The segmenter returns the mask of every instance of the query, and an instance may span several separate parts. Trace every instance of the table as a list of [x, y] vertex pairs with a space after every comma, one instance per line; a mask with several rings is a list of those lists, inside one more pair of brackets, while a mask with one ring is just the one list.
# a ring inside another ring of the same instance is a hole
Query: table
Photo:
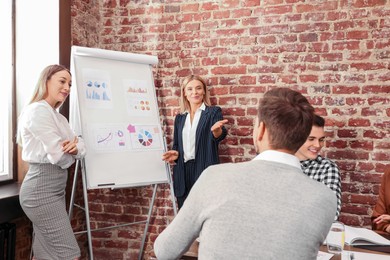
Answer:
[[[181, 258], [183, 260], [195, 260], [197, 259], [197, 255], [199, 243], [200, 242], [194, 241], [190, 248]], [[388, 255], [390, 260], [390, 255], [382, 252], [373, 251], [354, 247], [345, 245], [344, 250], [349, 251], [359, 252], [375, 254], [382, 255]], [[333, 260], [341, 260], [341, 255], [335, 255], [330, 259]], [[320, 251], [327, 252], [327, 248], [325, 244], [320, 247]], [[390, 236], [390, 235], [386, 234], [384, 235], [387, 239], [388, 237], [386, 236]]]
[[[390, 255], [382, 252], [368, 250], [355, 247], [351, 246], [349, 246], [345, 245], [344, 248], [345, 251], [350, 251], [357, 252], [368, 253], [382, 255], [388, 255], [390, 260]], [[341, 260], [341, 255], [335, 255], [330, 259], [333, 260]], [[326, 245], [322, 245], [320, 248], [320, 251], [327, 252], [328, 252], [327, 249]]]
[[[189, 249], [180, 259], [181, 260], [197, 260], [199, 243], [196, 239]], [[367, 253], [382, 255], [388, 255], [390, 260], [390, 254], [381, 252], [364, 249], [345, 245], [344, 249], [345, 251], [349, 251]], [[387, 232], [376, 231], [377, 233], [390, 240], [390, 234], [386, 233]], [[322, 245], [319, 250], [323, 252], [328, 252], [327, 249], [326, 245]], [[335, 255], [330, 259], [333, 260], [341, 260], [341, 255]], [[156, 259], [154, 255], [151, 259]]]

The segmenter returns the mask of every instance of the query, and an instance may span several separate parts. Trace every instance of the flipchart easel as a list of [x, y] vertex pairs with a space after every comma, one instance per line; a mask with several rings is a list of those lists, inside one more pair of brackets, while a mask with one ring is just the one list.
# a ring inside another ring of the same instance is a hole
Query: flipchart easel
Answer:
[[[111, 128], [115, 127], [120, 128], [123, 120], [135, 120], [131, 117], [129, 118], [122, 111], [113, 115], [112, 111], [117, 104], [124, 101], [119, 97], [123, 95], [120, 88], [112, 89], [105, 94], [106, 100], [116, 99], [117, 103], [107, 104], [102, 103], [108, 110], [101, 110], [93, 103], [99, 100], [84, 100], [80, 95], [88, 94], [90, 85], [82, 86], [88, 81], [98, 81], [107, 83], [106, 88], [112, 85], [124, 87], [120, 85], [129, 84], [146, 83], [154, 86], [151, 71], [151, 65], [157, 64], [157, 57], [146, 55], [124, 53], [113, 51], [74, 46], [72, 47], [71, 68], [73, 76], [73, 85], [71, 95], [71, 105], [70, 122], [76, 133], [83, 138], [86, 144], [96, 148], [97, 152], [93, 150], [84, 159], [76, 161], [69, 210], [69, 218], [72, 218], [74, 205], [85, 211], [86, 223], [86, 230], [74, 233], [78, 234], [87, 233], [90, 259], [93, 259], [92, 236], [93, 231], [111, 229], [140, 224], [145, 224], [138, 259], [141, 259], [156, 195], [158, 184], [169, 184], [174, 213], [177, 214], [175, 198], [173, 191], [173, 184], [169, 165], [165, 163], [160, 164], [161, 158], [160, 153], [165, 152], [167, 148], [165, 136], [162, 135], [160, 141], [163, 149], [141, 151], [136, 154], [124, 149], [105, 153], [98, 150], [93, 134], [96, 129], [89, 129], [89, 125], [110, 125]], [[117, 188], [146, 187], [150, 185], [153, 187], [153, 194], [150, 201], [148, 213], [146, 220], [142, 221], [120, 224], [91, 230], [88, 197], [88, 189], [104, 188], [119, 189]], [[118, 176], [106, 176], [104, 170], [109, 166], [118, 167], [118, 160], [128, 160], [134, 156], [133, 161], [137, 170], [125, 172], [125, 174], [119, 175], [123, 169], [123, 164], [113, 172], [118, 172]], [[136, 157], [143, 152], [150, 154], [155, 160], [155, 165], [142, 165], [151, 169], [142, 180], [136, 173], [139, 169], [138, 162], [145, 157]], [[131, 125], [129, 135], [135, 135], [137, 130], [142, 130], [137, 126], [144, 124], [147, 130], [150, 121], [162, 129], [154, 114], [148, 114], [155, 119], [147, 121], [148, 117], [137, 118], [142, 123]], [[77, 180], [81, 171], [84, 207], [75, 204], [75, 193], [77, 189]], [[139, 86], [142, 93], [150, 91], [146, 99], [155, 100], [150, 109], [158, 112], [158, 108], [155, 93], [143, 86]], [[122, 134], [122, 143], [129, 143], [133, 140], [129, 137], [125, 140]], [[138, 102], [138, 97], [131, 96], [127, 101]], [[100, 126], [99, 131], [107, 131], [105, 127]], [[144, 135], [137, 135], [141, 142]], [[93, 113], [99, 113], [99, 117], [93, 117]], [[157, 169], [159, 173], [155, 174], [153, 169]], [[130, 70], [134, 74], [128, 76]], [[127, 77], [133, 77], [130, 81]], [[98, 122], [92, 120], [98, 118]], [[114, 124], [111, 120], [117, 120]], [[97, 76], [96, 71], [101, 73]], [[99, 164], [96, 168], [94, 163]], [[107, 75], [113, 74], [111, 78]], [[133, 145], [138, 143], [133, 141]]]

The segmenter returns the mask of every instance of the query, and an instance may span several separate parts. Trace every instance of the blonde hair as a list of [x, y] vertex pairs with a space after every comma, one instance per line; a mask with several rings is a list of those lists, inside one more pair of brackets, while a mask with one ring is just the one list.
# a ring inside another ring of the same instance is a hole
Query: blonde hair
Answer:
[[[36, 85], [31, 99], [29, 103], [30, 104], [44, 99], [47, 94], [47, 81], [51, 79], [52, 76], [58, 72], [66, 70], [71, 76], [71, 72], [66, 67], [62, 65], [54, 64], [55, 65], [50, 65], [43, 69]], [[58, 102], [55, 106], [55, 108], [58, 108], [62, 103]]]
[[208, 92], [207, 86], [205, 81], [202, 77], [195, 75], [192, 75], [185, 77], [181, 85], [181, 91], [180, 108], [180, 112], [183, 113], [186, 111], [190, 111], [191, 107], [189, 102], [185, 96], [184, 94], [185, 90], [185, 88], [190, 81], [196, 80], [200, 81], [202, 83], [205, 94], [203, 98], [203, 102], [204, 102], [206, 106], [211, 106], [210, 97], [209, 90]]

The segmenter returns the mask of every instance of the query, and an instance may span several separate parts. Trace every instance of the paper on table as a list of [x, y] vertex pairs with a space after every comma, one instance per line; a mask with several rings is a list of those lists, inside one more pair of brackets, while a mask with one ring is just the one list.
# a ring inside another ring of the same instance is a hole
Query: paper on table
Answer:
[[330, 260], [333, 256], [333, 254], [321, 251], [319, 251], [317, 256], [317, 260]]
[[365, 228], [358, 228], [345, 225], [345, 243], [348, 245], [356, 245], [360, 244], [364, 245], [369, 244], [386, 245], [390, 245], [390, 241], [381, 236], [373, 231]]
[[368, 253], [358, 252], [352, 251], [348, 251], [344, 250], [342, 254], [342, 256], [341, 260], [350, 260], [349, 254], [352, 253], [354, 254], [354, 259], [357, 260], [374, 260], [372, 259], [379, 260], [389, 260], [390, 258], [390, 256], [388, 255], [384, 255]]

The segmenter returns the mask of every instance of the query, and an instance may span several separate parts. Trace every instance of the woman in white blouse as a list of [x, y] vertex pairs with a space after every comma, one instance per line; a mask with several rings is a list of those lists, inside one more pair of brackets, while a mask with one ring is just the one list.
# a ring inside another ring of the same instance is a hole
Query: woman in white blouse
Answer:
[[71, 81], [70, 71], [62, 65], [50, 65], [42, 71], [31, 100], [21, 113], [18, 124], [18, 143], [22, 148], [22, 159], [29, 163], [29, 169], [23, 181], [19, 195], [22, 208], [32, 222], [34, 231], [33, 246], [34, 259], [67, 259], [71, 260], [80, 258], [80, 251], [66, 211], [65, 192], [68, 174], [67, 169], [78, 159], [83, 157], [86, 151], [83, 140], [77, 137], [71, 129], [66, 118], [56, 110], [66, 99], [70, 93]]

